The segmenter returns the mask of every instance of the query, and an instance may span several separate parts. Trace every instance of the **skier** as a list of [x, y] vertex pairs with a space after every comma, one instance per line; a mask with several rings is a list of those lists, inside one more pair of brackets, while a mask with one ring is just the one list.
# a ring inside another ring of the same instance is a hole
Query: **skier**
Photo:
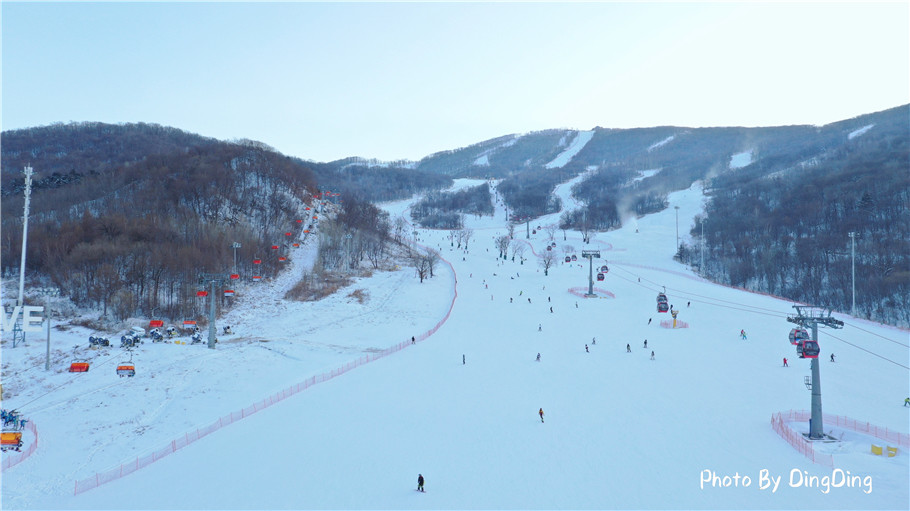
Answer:
[[688, 302], [687, 303], [687, 308], [690, 307], [691, 303], [690, 301]]
[[747, 338], [747, 336], [743, 329], [742, 331], [741, 329], [740, 335], [742, 340], [746, 340]]
[[466, 362], [465, 361], [465, 356], [463, 353], [463, 364], [464, 366]]
[[630, 353], [631, 353], [631, 349], [629, 344], [627, 344], [627, 352]]
[[649, 359], [654, 360], [655, 360], [655, 354], [653, 350], [652, 350], [651, 354], [651, 358]]
[[784, 357], [783, 360], [783, 365], [784, 367], [788, 367], [788, 361], [786, 357]]
[[831, 362], [835, 362], [835, 355], [832, 353], [830, 356], [830, 360]]
[[510, 303], [513, 303], [513, 299], [514, 298], [510, 297]]
[[548, 302], [551, 302], [551, 297], [548, 296]]
[[550, 310], [550, 312], [553, 313], [553, 308], [551, 305]]
[[421, 473], [418, 476], [418, 486], [417, 491], [424, 492], [425, 492], [424, 487], [424, 478]]
[[647, 348], [647, 339], [644, 340], [643, 348]]
[[586, 352], [589, 353], [588, 345], [586, 343], [585, 348]]
[[542, 423], [544, 422], [544, 413], [542, 409], [543, 408], [540, 408], [539, 413], [540, 418]]
[[539, 354], [538, 352], [536, 359], [537, 362], [539, 362], [541, 358], [540, 352]]
[[542, 331], [542, 324], [539, 324], [538, 331]]
[[416, 340], [414, 336], [413, 335], [411, 340], [413, 345], [414, 344], [416, 343]]
[[652, 321], [652, 318], [649, 318], [648, 325], [650, 325]]
[[531, 303], [531, 299], [529, 297], [528, 299], [528, 303], [530, 304]]
[[905, 407], [910, 406], [910, 397], [907, 397], [904, 402], [904, 405]]
[[595, 345], [596, 345], [596, 338], [593, 338], [592, 336], [592, 343], [590, 344]]

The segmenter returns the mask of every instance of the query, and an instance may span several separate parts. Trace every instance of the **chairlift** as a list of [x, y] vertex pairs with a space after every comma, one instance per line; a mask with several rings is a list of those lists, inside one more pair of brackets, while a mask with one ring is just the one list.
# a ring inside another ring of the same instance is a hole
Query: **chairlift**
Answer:
[[808, 331], [804, 328], [792, 328], [789, 334], [789, 342], [793, 345], [797, 345], [801, 341], [810, 339]]
[[4, 451], [11, 450], [20, 451], [23, 444], [22, 441], [22, 433], [18, 431], [3, 431], [0, 435], [0, 450]]
[[132, 351], [129, 349], [130, 357], [129, 361], [123, 362], [117, 366], [116, 373], [118, 375], [122, 378], [123, 376], [131, 377], [135, 376], [135, 367], [132, 361]]
[[599, 281], [603, 281], [605, 280], [605, 276], [604, 273], [600, 273], [600, 271], [597, 275], [597, 280]]
[[69, 368], [69, 372], [88, 372], [90, 365], [87, 359], [80, 359], [76, 358], [76, 350], [78, 347], [78, 345], [74, 345], [73, 354], [74, 359]]

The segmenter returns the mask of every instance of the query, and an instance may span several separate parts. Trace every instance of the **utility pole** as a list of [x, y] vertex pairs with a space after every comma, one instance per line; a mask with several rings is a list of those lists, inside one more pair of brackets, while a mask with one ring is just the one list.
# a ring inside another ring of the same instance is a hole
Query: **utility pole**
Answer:
[[237, 272], [236, 268], [237, 266], [237, 249], [241, 247], [241, 243], [237, 242], [233, 242], [232, 244], [234, 260], [233, 268], [233, 272], [232, 273], [236, 274]]
[[[818, 338], [818, 326], [820, 325], [838, 329], [844, 326], [843, 322], [832, 317], [830, 308], [794, 305], [797, 312], [796, 316], [788, 316], [787, 321], [805, 327], [809, 327], [812, 331], [811, 335], [813, 340], [817, 342]], [[810, 358], [812, 376], [811, 389], [811, 410], [810, 429], [808, 437], [811, 440], [823, 439], [825, 435], [823, 431], [823, 420], [821, 396], [820, 374], [818, 358]]]
[[674, 207], [676, 211], [676, 239], [677, 255], [679, 252], [679, 241], [678, 220], [678, 212], [680, 208], [679, 206], [674, 206]]
[[702, 275], [705, 275], [704, 262], [704, 253], [706, 241], [704, 235], [704, 227], [705, 219], [703, 218], [701, 222], [701, 251], [701, 257], [700, 268]]
[[46, 358], [45, 371], [48, 371], [50, 367], [50, 343], [51, 321], [51, 313], [50, 304], [46, 302], [45, 309], [45, 317], [47, 324], [47, 337]]
[[207, 348], [211, 349], [215, 349], [216, 337], [215, 312], [216, 310], [216, 289], [221, 288], [226, 280], [225, 274], [218, 274], [202, 273], [199, 278], [199, 283], [202, 284], [208, 281], [211, 285], [210, 298], [209, 331]]
[[33, 169], [27, 165], [24, 170], [25, 178], [24, 203], [23, 226], [23, 234], [21, 252], [21, 259], [17, 305], [24, 306], [24, 283], [26, 256], [27, 239], [31, 189]]
[[593, 293], [593, 258], [600, 258], [601, 256], [599, 251], [595, 250], [582, 250], [582, 257], [589, 259], [589, 287], [588, 292], [585, 296], [589, 297], [593, 297], [597, 296]]
[[856, 317], [855, 302], [855, 240], [857, 233], [852, 231], [847, 234], [851, 240], [851, 259], [852, 287], [852, 300], [851, 315]]

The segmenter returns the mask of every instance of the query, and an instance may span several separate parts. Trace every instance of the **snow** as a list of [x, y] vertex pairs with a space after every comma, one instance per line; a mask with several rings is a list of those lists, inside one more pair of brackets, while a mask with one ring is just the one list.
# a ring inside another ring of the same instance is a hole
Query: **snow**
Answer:
[[653, 176], [660, 172], [663, 168], [658, 168], [656, 169], [651, 169], [639, 171], [639, 175], [633, 179], [633, 182], [637, 182], [642, 180]]
[[578, 133], [568, 147], [564, 150], [551, 161], [544, 166], [548, 169], [557, 168], [561, 168], [567, 164], [574, 156], [580, 152], [589, 141], [593, 138], [594, 130], [582, 131]]
[[668, 137], [656, 143], [655, 143], [648, 147], [648, 152], [649, 152], [666, 144], [670, 142], [675, 139], [676, 135], [672, 135]]
[[[222, 338], [214, 351], [201, 345], [145, 344], [135, 353], [136, 378], [116, 378], [113, 366], [123, 355], [121, 348], [79, 352], [94, 358], [89, 373], [65, 373], [73, 344], [87, 345], [88, 330], [78, 327], [52, 332], [54, 370], [44, 373], [44, 334], [31, 334], [26, 346], [3, 345], [5, 409], [19, 409], [39, 428], [40, 446], [30, 458], [2, 473], [2, 507], [11, 509], [906, 509], [910, 474], [906, 448], [895, 459], [870, 455], [867, 444], [883, 442], [855, 433], [844, 434], [843, 441], [816, 447], [834, 456], [835, 467], [871, 480], [871, 492], [857, 486], [822, 488], [788, 484], [792, 473], [831, 477], [833, 469], [812, 463], [771, 430], [770, 419], [775, 412], [809, 408], [810, 396], [803, 383], [810, 362], [796, 358], [788, 339], [791, 302], [705, 282], [674, 260], [677, 205], [681, 237], [686, 238], [705, 200], [698, 186], [669, 195], [669, 208], [616, 231], [598, 234], [591, 245], [583, 245], [578, 232], [556, 234], [557, 247], [597, 248], [610, 268], [597, 299], [580, 298], [568, 290], [587, 285], [587, 261], [555, 265], [545, 277], [533, 256], [524, 264], [498, 259], [492, 239], [505, 233], [504, 209], [489, 217], [465, 217], [474, 234], [468, 252], [450, 246], [446, 231], [418, 229], [419, 242], [437, 249], [452, 265], [438, 265], [436, 276], [420, 284], [411, 268], [373, 273], [319, 302], [291, 303], [281, 293], [313, 262], [313, 237], [293, 255], [285, 275], [266, 281], [235, 286], [240, 303], [225, 319], [238, 333]], [[847, 324], [843, 330], [820, 329], [824, 412], [844, 415], [906, 433], [908, 409], [901, 406], [907, 390], [908, 332], [837, 314]], [[74, 482], [115, 467], [285, 388], [430, 330], [449, 314], [445, 323], [425, 340], [309, 388], [215, 432], [131, 474], [74, 496]], [[664, 286], [686, 329], [661, 329], [654, 297]], [[704, 476], [748, 476], [751, 484], [723, 487], [701, 482]], [[538, 254], [549, 241], [541, 230], [527, 239], [520, 229], [515, 236]], [[406, 216], [413, 199], [382, 204], [393, 217]], [[782, 478], [776, 491], [761, 488], [761, 474]], [[418, 472], [426, 478], [427, 494], [414, 492]], [[541, 226], [558, 221], [556, 214], [531, 221]], [[456, 188], [480, 183], [475, 180], [456, 180]], [[368, 297], [362, 304], [351, 294], [357, 289]]]
[[869, 124], [848, 134], [848, 140], [852, 140], [854, 138], [862, 135], [872, 128], [875, 124]]
[[473, 165], [476, 166], [488, 166], [490, 165], [489, 161], [488, 154], [484, 154], [474, 160]]
[[753, 154], [753, 150], [749, 150], [732, 155], [729, 165], [729, 169], [736, 169], [744, 167], [750, 165], [752, 162]]

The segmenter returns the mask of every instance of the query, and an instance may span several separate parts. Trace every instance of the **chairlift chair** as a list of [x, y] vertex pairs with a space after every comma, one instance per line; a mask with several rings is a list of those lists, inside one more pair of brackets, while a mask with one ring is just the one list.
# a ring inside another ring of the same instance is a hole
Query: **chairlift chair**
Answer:
[[73, 353], [74, 359], [69, 368], [69, 372], [88, 372], [90, 365], [87, 359], [77, 359], [75, 353], [78, 346], [77, 344], [74, 348]]
[[130, 357], [129, 361], [122, 362], [117, 366], [116, 373], [121, 377], [128, 376], [126, 377], [131, 377], [135, 376], [135, 367], [132, 361], [132, 353], [130, 350]]

